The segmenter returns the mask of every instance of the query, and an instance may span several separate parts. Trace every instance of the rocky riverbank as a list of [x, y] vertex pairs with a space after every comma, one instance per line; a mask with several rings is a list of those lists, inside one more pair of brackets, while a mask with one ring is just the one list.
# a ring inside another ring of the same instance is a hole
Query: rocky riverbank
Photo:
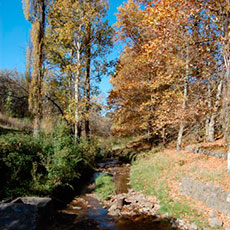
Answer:
[[[148, 219], [155, 223], [159, 222], [167, 222], [171, 229], [192, 230], [197, 230], [198, 228], [195, 223], [190, 223], [184, 219], [180, 219], [169, 217], [169, 213], [161, 213], [160, 208], [161, 208], [160, 201], [154, 196], [148, 196], [142, 193], [143, 192], [138, 192], [131, 188], [129, 180], [130, 176], [130, 165], [128, 164], [120, 166], [116, 163], [115, 167], [109, 164], [105, 168], [103, 164], [101, 169], [101, 171], [106, 174], [112, 175], [117, 186], [117, 194], [112, 196], [109, 201], [101, 201], [108, 212], [108, 216], [113, 217], [116, 221], [125, 220], [123, 219], [134, 221], [132, 222]], [[121, 180], [124, 183], [120, 183]]]
[[120, 219], [124, 218], [128, 219], [137, 220], [148, 218], [153, 220], [153, 222], [157, 222], [164, 221], [169, 223], [173, 229], [190, 230], [197, 230], [198, 228], [195, 223], [190, 223], [186, 220], [173, 218], [169, 217], [168, 213], [160, 214], [160, 201], [154, 196], [148, 196], [134, 190], [130, 189], [128, 193], [117, 194], [112, 197], [110, 201], [104, 202], [108, 210], [108, 214], [119, 220]]
[[[174, 218], [172, 214], [162, 212], [162, 208], [159, 199], [154, 196], [146, 195], [131, 188], [129, 180], [129, 164], [122, 164], [118, 161], [107, 161], [109, 162], [99, 164], [98, 168], [93, 177], [90, 184], [84, 189], [82, 195], [76, 197], [65, 207], [67, 208], [58, 211], [56, 216], [54, 225], [52, 226], [52, 230], [94, 230], [98, 229], [111, 230], [143, 230], [148, 229], [167, 230], [176, 229], [187, 230], [210, 229], [208, 228], [201, 228], [185, 219]], [[95, 185], [95, 180], [101, 173], [112, 176], [117, 187], [116, 194], [112, 195], [109, 201], [100, 200], [94, 193]], [[15, 205], [26, 206], [24, 199], [20, 202], [19, 198], [16, 203], [21, 203]], [[30, 215], [26, 215], [28, 216], [27, 220], [30, 221]], [[26, 230], [27, 228], [22, 227], [21, 230]], [[212, 220], [217, 219], [216, 215]]]
[[[77, 197], [62, 210], [59, 209], [57, 221], [55, 225], [55, 230], [61, 230], [72, 229], [76, 230], [81, 229], [93, 230], [97, 229], [112, 230], [144, 230], [148, 229], [165, 230], [170, 230], [172, 229], [170, 221], [166, 216], [157, 216], [157, 213], [160, 206], [155, 197], [148, 197], [141, 193], [130, 189], [129, 180], [129, 165], [116, 161], [108, 161], [105, 163], [98, 164], [97, 172], [95, 173], [91, 182], [85, 189], [83, 194]], [[109, 201], [102, 201], [94, 194], [95, 180], [100, 173], [112, 176], [114, 181], [117, 186], [116, 194], [113, 195]]]

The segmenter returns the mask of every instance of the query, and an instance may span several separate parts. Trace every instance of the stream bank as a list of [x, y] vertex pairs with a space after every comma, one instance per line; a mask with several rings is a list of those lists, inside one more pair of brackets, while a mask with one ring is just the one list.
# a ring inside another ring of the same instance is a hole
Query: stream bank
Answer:
[[[153, 197], [148, 197], [131, 189], [129, 183], [129, 164], [123, 164], [117, 160], [111, 160], [97, 164], [99, 165], [90, 182], [83, 190], [81, 195], [76, 197], [63, 209], [58, 211], [55, 223], [52, 229], [59, 230], [95, 230], [99, 229], [110, 230], [144, 230], [148, 229], [163, 230], [172, 230], [172, 223], [168, 218], [163, 216], [157, 216], [157, 211], [159, 208], [159, 202]], [[95, 184], [95, 180], [101, 173], [112, 176], [117, 188], [115, 194], [111, 197], [110, 201], [102, 201], [94, 194]]]

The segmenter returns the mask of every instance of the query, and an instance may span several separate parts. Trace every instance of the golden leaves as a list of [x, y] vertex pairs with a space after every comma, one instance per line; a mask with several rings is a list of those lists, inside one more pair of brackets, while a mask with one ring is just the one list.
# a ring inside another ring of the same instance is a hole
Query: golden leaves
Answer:
[[22, 0], [23, 8], [24, 13], [26, 20], [29, 20], [31, 16], [30, 14], [31, 14], [30, 10], [31, 12], [31, 1], [29, 0]]

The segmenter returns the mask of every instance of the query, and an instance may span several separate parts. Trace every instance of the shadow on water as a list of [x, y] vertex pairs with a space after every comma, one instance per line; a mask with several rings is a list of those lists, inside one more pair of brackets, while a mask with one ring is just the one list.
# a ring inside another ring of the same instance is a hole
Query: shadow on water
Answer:
[[[57, 216], [55, 225], [53, 229], [56, 230], [119, 230], [171, 230], [172, 228], [170, 225], [169, 220], [160, 219], [160, 220], [155, 217], [151, 216], [130, 216], [119, 218], [110, 217], [107, 210], [99, 200], [95, 196], [91, 191], [93, 191], [93, 187], [92, 184], [101, 172], [96, 172], [92, 178], [91, 184], [86, 187], [83, 191], [82, 195], [76, 197], [72, 202], [67, 205], [65, 209], [59, 211]], [[107, 171], [114, 176], [114, 180], [118, 188], [116, 192], [119, 193], [127, 192], [129, 188], [128, 181], [129, 181], [128, 174], [128, 167], [120, 166], [118, 162], [113, 162], [109, 161], [111, 162], [101, 163], [99, 166], [102, 172], [106, 168]]]

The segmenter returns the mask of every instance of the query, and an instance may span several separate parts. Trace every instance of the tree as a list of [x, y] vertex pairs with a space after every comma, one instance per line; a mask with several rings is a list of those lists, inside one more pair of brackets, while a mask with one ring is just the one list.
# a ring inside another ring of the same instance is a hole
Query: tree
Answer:
[[[166, 130], [167, 126], [178, 120], [177, 116], [177, 112], [180, 101], [180, 89], [177, 85], [183, 81], [182, 74], [184, 63], [179, 54], [178, 56], [182, 35], [179, 31], [180, 25], [186, 18], [184, 11], [179, 15], [178, 12], [183, 3], [173, 4], [176, 2], [161, 1], [156, 4], [149, 1], [142, 11], [140, 5], [130, 0], [124, 7], [119, 9], [118, 19], [119, 35], [120, 39], [125, 40], [127, 45], [124, 54], [120, 59], [119, 67], [117, 68], [117, 72], [113, 77], [112, 82], [115, 88], [111, 92], [110, 98], [112, 103], [117, 103], [118, 108], [114, 118], [117, 122], [123, 120], [120, 115], [125, 114], [127, 118], [127, 127], [133, 127], [146, 132], [151, 136], [158, 134], [165, 138]], [[134, 68], [128, 68], [126, 60], [131, 59], [130, 64]], [[135, 94], [132, 97], [126, 96], [125, 91], [129, 90], [129, 95]], [[135, 118], [135, 121], [129, 117]], [[128, 77], [127, 72], [131, 75]], [[130, 106], [126, 107], [129, 102]], [[127, 117], [128, 113], [131, 116]]]
[[84, 120], [86, 137], [89, 135], [89, 114], [93, 88], [91, 83], [94, 82], [107, 72], [109, 66], [106, 57], [112, 46], [113, 29], [104, 18], [108, 8], [107, 2], [98, 0], [90, 1], [72, 1], [68, 0], [66, 1], [56, 0], [53, 4], [49, 11], [48, 30], [46, 42], [49, 63], [59, 70], [60, 73], [58, 78], [55, 78], [51, 81], [58, 83], [64, 91], [60, 91], [56, 92], [61, 102], [65, 109], [65, 115], [68, 120], [75, 124], [75, 139], [80, 138], [82, 125]]
[[30, 114], [28, 110], [28, 88], [26, 84], [25, 76], [22, 74], [14, 70], [10, 70], [6, 69], [4, 70], [0, 70], [0, 111], [5, 114], [14, 117], [22, 118], [26, 116], [30, 118]]
[[37, 136], [40, 130], [42, 115], [42, 104], [43, 98], [42, 91], [42, 87], [44, 75], [43, 67], [44, 57], [44, 46], [45, 24], [46, 12], [47, 0], [23, 0], [24, 12], [26, 19], [32, 23], [31, 39], [32, 45], [32, 77], [29, 90], [29, 105], [30, 109], [34, 116], [34, 135]]
[[118, 39], [122, 40], [126, 45], [118, 63], [115, 73], [111, 81], [114, 87], [110, 94], [110, 102], [115, 108], [113, 129], [115, 133], [127, 135], [145, 133], [151, 136], [158, 135], [165, 143], [167, 138], [178, 133], [177, 150], [181, 149], [183, 135], [187, 132], [194, 133], [198, 137], [207, 124], [207, 136], [210, 140], [214, 138], [216, 123], [221, 103], [222, 67], [221, 47], [219, 37], [221, 33], [213, 20], [213, 16], [210, 12], [210, 5], [215, 1], [171, 1], [167, 0], [155, 1], [136, 1], [130, 0], [119, 8], [117, 25], [118, 29]]

